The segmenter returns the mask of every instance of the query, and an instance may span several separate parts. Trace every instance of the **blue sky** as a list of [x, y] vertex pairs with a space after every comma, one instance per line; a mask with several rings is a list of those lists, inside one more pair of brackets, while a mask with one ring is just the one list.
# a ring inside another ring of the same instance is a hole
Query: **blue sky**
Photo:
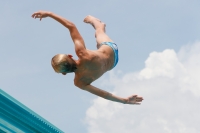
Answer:
[[[185, 108], [182, 100], [177, 100], [176, 98], [182, 99], [188, 93], [193, 104], [199, 103], [199, 92], [200, 88], [199, 81], [199, 65], [198, 56], [200, 33], [200, 10], [199, 8], [200, 2], [196, 0], [189, 1], [183, 0], [152, 0], [148, 1], [142, 0], [125, 1], [111, 0], [104, 0], [98, 1], [94, 0], [82, 1], [75, 0], [71, 1], [52, 1], [42, 0], [28, 1], [23, 0], [19, 1], [0, 1], [0, 11], [1, 15], [0, 24], [0, 61], [1, 65], [0, 74], [0, 88], [2, 89], [40, 115], [65, 132], [80, 132], [84, 133], [117, 132], [113, 130], [119, 123], [114, 123], [118, 118], [130, 122], [129, 116], [124, 114], [136, 115], [142, 126], [138, 126], [133, 129], [131, 125], [135, 126], [134, 122], [126, 124], [131, 127], [122, 126], [121, 132], [145, 132], [149, 127], [145, 126], [145, 121], [153, 123], [154, 129], [158, 126], [155, 122], [160, 122], [165, 126], [160, 126], [159, 130], [153, 130], [154, 133], [167, 132], [197, 132], [200, 128], [194, 125], [190, 125], [185, 122], [188, 118], [179, 116], [175, 124], [170, 126], [166, 124], [176, 120], [172, 119], [179, 114], [171, 112], [169, 119], [166, 113], [162, 114], [165, 110], [158, 111], [159, 117], [155, 115], [148, 117], [153, 107], [159, 108], [156, 101], [162, 101], [169, 109], [177, 106], [164, 102], [168, 101], [164, 92], [170, 95], [178, 85], [181, 90], [176, 92], [175, 101], [179, 101], [181, 107]], [[94, 36], [94, 30], [90, 25], [83, 23], [84, 17], [90, 14], [100, 19], [107, 24], [106, 29], [108, 35], [115, 41], [119, 48], [119, 63], [114, 69], [93, 83], [93, 85], [125, 97], [135, 93], [144, 97], [144, 103], [140, 106], [129, 106], [105, 101], [77, 88], [73, 84], [73, 80], [74, 74], [69, 74], [65, 76], [55, 73], [51, 67], [50, 62], [52, 57], [58, 53], [66, 53], [72, 54], [76, 59], [73, 43], [69, 35], [68, 30], [51, 18], [46, 18], [41, 21], [32, 19], [31, 14], [39, 10], [48, 10], [60, 15], [70, 20], [75, 23], [84, 39], [88, 49], [96, 49], [96, 44]], [[113, 113], [108, 121], [105, 116], [114, 109], [118, 111]], [[160, 81], [159, 89], [148, 82], [156, 83]], [[130, 108], [135, 114], [123, 110]], [[191, 108], [200, 111], [200, 109], [192, 105]], [[106, 114], [101, 117], [97, 117], [95, 114]], [[199, 122], [199, 120], [190, 119], [190, 122]], [[155, 106], [149, 106], [150, 102], [155, 102]], [[145, 88], [154, 91], [153, 95], [150, 91], [145, 91]], [[191, 110], [186, 111], [181, 113], [186, 115]], [[99, 107], [106, 108], [103, 112]], [[96, 123], [97, 127], [90, 123]], [[165, 86], [171, 85], [170, 89]], [[120, 89], [120, 82], [122, 87], [126, 87]], [[133, 86], [138, 86], [139, 90]], [[180, 130], [175, 128], [180, 126]], [[195, 117], [200, 118], [199, 114]], [[111, 126], [107, 127], [106, 123]], [[135, 79], [133, 83], [131, 79]]]

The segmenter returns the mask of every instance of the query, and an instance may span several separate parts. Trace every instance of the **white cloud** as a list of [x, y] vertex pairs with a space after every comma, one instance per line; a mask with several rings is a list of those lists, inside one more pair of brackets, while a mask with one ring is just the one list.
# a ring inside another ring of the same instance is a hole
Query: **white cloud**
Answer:
[[[171, 49], [167, 49], [162, 52], [152, 52], [145, 62], [145, 68], [138, 72], [136, 72], [125, 74], [110, 72], [110, 77], [104, 81], [109, 86], [113, 85], [113, 93], [119, 96], [128, 96], [133, 94], [137, 94], [143, 96], [144, 100], [140, 106], [134, 105], [125, 105], [118, 103], [112, 102], [99, 98], [94, 99], [91, 106], [86, 113], [86, 121], [88, 125], [88, 133], [95, 133], [148, 133], [196, 133], [200, 131], [199, 122], [200, 124], [200, 105], [199, 107], [200, 98], [200, 42], [182, 47], [178, 53]], [[105, 83], [101, 88], [106, 88]]]

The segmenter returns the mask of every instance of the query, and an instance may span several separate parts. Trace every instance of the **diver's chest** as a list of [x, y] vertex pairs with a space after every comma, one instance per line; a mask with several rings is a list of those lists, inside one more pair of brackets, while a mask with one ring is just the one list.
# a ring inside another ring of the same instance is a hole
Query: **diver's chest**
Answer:
[[87, 72], [83, 72], [79, 77], [81, 77], [78, 79], [82, 82], [89, 84], [97, 79], [103, 75], [103, 73], [99, 70], [96, 71], [92, 70], [88, 70]]

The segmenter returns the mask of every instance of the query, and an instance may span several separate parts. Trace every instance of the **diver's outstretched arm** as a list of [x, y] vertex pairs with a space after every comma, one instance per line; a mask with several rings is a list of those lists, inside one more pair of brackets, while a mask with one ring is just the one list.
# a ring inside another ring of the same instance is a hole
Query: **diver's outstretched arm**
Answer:
[[75, 24], [68, 20], [63, 17], [60, 16], [48, 11], [39, 11], [32, 14], [33, 19], [34, 18], [40, 18], [41, 21], [42, 19], [43, 18], [50, 17], [57, 21], [67, 28], [69, 29], [71, 37], [75, 45], [75, 50], [77, 55], [79, 56], [79, 55], [84, 53], [86, 52], [86, 48], [84, 42], [84, 41], [78, 30], [75, 25]]
[[122, 103], [127, 104], [138, 104], [139, 106], [140, 102], [142, 102], [143, 98], [141, 97], [136, 96], [138, 95], [133, 95], [127, 98], [122, 98], [114, 95], [108, 92], [95, 87], [91, 85], [85, 85], [87, 86], [78, 87], [80, 88], [94, 94], [103, 98], [109, 100]]

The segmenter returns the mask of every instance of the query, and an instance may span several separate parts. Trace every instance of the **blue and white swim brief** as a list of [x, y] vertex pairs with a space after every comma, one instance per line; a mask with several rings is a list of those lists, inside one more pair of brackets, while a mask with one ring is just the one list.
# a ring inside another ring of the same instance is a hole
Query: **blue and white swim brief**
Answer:
[[117, 45], [113, 42], [103, 42], [103, 44], [102, 42], [100, 46], [104, 45], [108, 45], [109, 46], [113, 49], [114, 55], [114, 64], [112, 68], [113, 68], [117, 65], [118, 61], [118, 49]]

